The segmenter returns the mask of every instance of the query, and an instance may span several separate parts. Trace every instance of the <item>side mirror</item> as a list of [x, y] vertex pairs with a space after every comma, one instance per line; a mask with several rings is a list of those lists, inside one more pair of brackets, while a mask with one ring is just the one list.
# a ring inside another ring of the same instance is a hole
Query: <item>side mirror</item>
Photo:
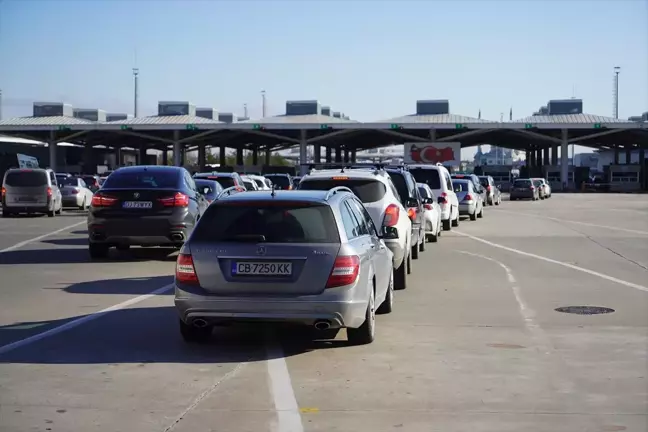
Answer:
[[382, 229], [381, 235], [379, 236], [380, 238], [385, 240], [394, 239], [398, 239], [398, 229], [395, 227], [387, 227], [383, 226]]
[[438, 197], [437, 199], [437, 203], [439, 204], [443, 204], [445, 202], [445, 198], [443, 197]]

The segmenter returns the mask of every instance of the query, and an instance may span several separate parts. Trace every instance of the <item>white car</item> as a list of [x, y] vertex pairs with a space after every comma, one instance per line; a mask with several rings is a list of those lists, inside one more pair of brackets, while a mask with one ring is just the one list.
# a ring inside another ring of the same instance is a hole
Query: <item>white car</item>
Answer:
[[425, 241], [437, 242], [442, 230], [441, 213], [441, 209], [433, 192], [427, 184], [421, 183], [416, 184], [422, 199], [424, 200], [425, 216]]
[[407, 284], [407, 274], [411, 272], [411, 237], [412, 223], [409, 217], [407, 209], [402, 205], [397, 191], [389, 175], [385, 170], [373, 168], [347, 169], [314, 170], [309, 174], [303, 176], [299, 184], [298, 190], [328, 190], [338, 186], [348, 187], [362, 202], [371, 217], [374, 224], [378, 229], [385, 244], [393, 252], [394, 282], [395, 289], [405, 289]]
[[544, 197], [546, 198], [550, 198], [552, 192], [550, 184], [543, 178], [532, 178], [533, 181], [537, 180], [542, 182], [542, 187], [544, 190]]
[[257, 189], [255, 190], [270, 190], [272, 189], [272, 185], [270, 181], [264, 177], [259, 175], [250, 174], [246, 174], [245, 177], [247, 177], [256, 183]]
[[434, 193], [437, 198], [441, 211], [442, 226], [444, 230], [450, 230], [452, 226], [456, 227], [459, 226], [459, 203], [453, 187], [451, 177], [449, 172], [442, 164], [431, 165], [415, 164], [409, 166], [409, 172], [413, 175], [417, 182], [427, 184]]
[[241, 175], [241, 179], [247, 191], [254, 191], [259, 190], [259, 186], [258, 186], [257, 182], [248, 175]]

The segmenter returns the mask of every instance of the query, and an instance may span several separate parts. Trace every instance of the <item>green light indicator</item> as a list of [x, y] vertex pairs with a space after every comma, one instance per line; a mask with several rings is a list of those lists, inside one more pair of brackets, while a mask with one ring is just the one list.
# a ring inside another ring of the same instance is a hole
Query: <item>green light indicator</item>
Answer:
[[70, 127], [63, 125], [59, 125], [58, 127], [57, 125], [57, 130], [62, 131], [66, 131], [70, 130]]
[[602, 127], [601, 123], [596, 123], [592, 126], [596, 129], [601, 129]]
[[186, 127], [187, 130], [198, 130], [198, 128], [193, 124], [187, 124]]
[[403, 129], [401, 128], [403, 127], [398, 124], [390, 124], [390, 129], [395, 130], [396, 130]]
[[261, 130], [262, 128], [260, 124], [253, 124], [253, 129], [256, 130]]
[[332, 127], [326, 124], [323, 124], [319, 127], [322, 129], [329, 129]]
[[455, 124], [455, 129], [463, 129], [464, 127], [464, 125], [460, 123], [456, 123], [458, 124]]
[[533, 124], [527, 123], [524, 126], [525, 129], [532, 129], [534, 127]]
[[131, 127], [127, 125], [121, 125], [120, 128], [122, 130], [127, 130], [131, 129]]

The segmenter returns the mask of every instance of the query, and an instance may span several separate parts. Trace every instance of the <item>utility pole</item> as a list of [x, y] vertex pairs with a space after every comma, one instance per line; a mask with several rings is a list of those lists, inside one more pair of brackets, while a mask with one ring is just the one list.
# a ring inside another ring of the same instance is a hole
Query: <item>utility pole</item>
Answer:
[[620, 68], [621, 67], [617, 66], [614, 68], [615, 76], [615, 87], [614, 94], [615, 114], [615, 118], [618, 119], [619, 117], [619, 80]]
[[266, 116], [266, 91], [264, 90], [261, 91], [262, 101], [262, 118], [265, 118]]
[[244, 116], [247, 120], [248, 118], [248, 107], [246, 102], [243, 106], [244, 110]]
[[2, 108], [3, 102], [2, 95], [2, 91], [0, 88], [0, 120], [2, 120]]
[[134, 117], [137, 118], [138, 116], [138, 80], [139, 70], [138, 68], [134, 68], [132, 69], [134, 80]]

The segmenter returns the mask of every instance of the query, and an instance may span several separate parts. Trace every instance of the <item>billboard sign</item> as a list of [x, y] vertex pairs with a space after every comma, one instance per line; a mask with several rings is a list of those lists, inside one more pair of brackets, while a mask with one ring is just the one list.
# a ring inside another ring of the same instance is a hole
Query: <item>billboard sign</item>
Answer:
[[445, 165], [458, 165], [461, 161], [461, 142], [417, 142], [415, 143], [404, 143], [404, 162], [408, 164], [432, 164], [441, 163]]
[[37, 168], [39, 167], [38, 160], [37, 158], [32, 156], [21, 154], [17, 154], [18, 164], [19, 164], [19, 168]]

